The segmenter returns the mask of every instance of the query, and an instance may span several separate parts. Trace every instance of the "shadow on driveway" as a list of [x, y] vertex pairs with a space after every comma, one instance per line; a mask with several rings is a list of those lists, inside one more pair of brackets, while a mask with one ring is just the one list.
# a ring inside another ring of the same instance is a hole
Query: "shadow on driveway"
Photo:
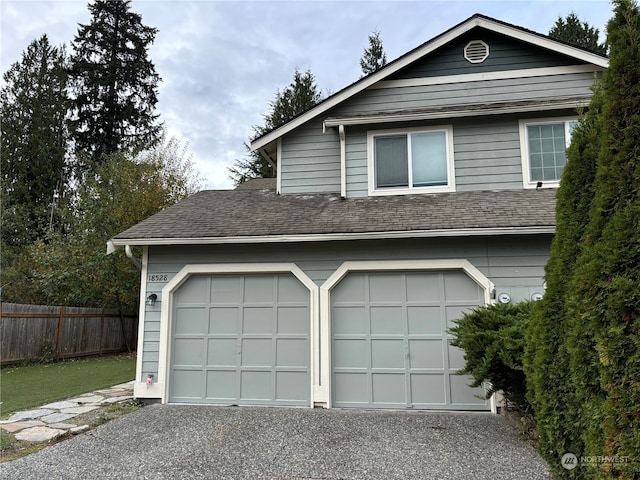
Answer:
[[91, 431], [0, 467], [0, 476], [4, 479], [227, 479], [299, 480], [484, 479], [550, 479], [546, 464], [529, 444], [518, 436], [502, 417], [486, 413], [449, 413], [272, 408], [153, 405], [139, 410]]

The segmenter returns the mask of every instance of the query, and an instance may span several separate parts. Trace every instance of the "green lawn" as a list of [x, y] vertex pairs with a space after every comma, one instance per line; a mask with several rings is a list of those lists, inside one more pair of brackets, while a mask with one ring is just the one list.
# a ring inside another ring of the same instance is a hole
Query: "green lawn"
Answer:
[[2, 418], [14, 412], [27, 409], [92, 391], [98, 389], [133, 380], [135, 376], [135, 359], [127, 356], [109, 356], [67, 361], [45, 365], [33, 365], [13, 367], [3, 367], [0, 371], [0, 414]]

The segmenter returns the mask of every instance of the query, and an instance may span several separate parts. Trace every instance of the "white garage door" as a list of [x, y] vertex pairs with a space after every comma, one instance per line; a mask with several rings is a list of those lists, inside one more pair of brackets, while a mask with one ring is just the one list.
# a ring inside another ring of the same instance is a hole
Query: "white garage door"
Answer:
[[310, 349], [309, 335], [310, 323], [309, 290], [292, 274], [223, 275], [192, 276], [174, 293], [169, 380], [169, 402], [253, 405], [310, 405]]
[[346, 275], [331, 291], [332, 367], [332, 404], [337, 407], [440, 409], [451, 410], [489, 410], [488, 401], [477, 397], [484, 395], [484, 390], [469, 388], [472, 378], [455, 374], [464, 364], [462, 351], [450, 345], [451, 337], [445, 332], [462, 313], [484, 303], [484, 291], [462, 270], [446, 271], [376, 272], [353, 272]]

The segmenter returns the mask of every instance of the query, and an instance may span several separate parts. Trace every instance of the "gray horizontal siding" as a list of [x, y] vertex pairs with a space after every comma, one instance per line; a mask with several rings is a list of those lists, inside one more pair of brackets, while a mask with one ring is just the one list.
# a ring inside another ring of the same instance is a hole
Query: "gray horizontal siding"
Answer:
[[500, 79], [437, 85], [383, 88], [367, 90], [355, 96], [336, 109], [333, 114], [338, 116], [343, 115], [380, 112], [390, 112], [456, 105], [485, 104], [500, 102], [511, 102], [527, 100], [537, 100], [588, 95], [592, 94], [590, 88], [594, 80], [593, 73], [586, 72], [560, 75], [552, 75], [529, 78]]
[[313, 193], [334, 193], [340, 191], [340, 148], [338, 134], [333, 130], [329, 130], [323, 133], [321, 120], [310, 122], [306, 125], [296, 130], [282, 139], [282, 149], [280, 171], [282, 180], [281, 193], [286, 194]]
[[[523, 188], [518, 119], [522, 117], [512, 116], [483, 117], [482, 122], [467, 119], [453, 123], [454, 141], [454, 162], [456, 178], [456, 191], [516, 189]], [[360, 128], [347, 129], [347, 196], [352, 197], [364, 197], [368, 195], [367, 171], [367, 153], [366, 149], [367, 131]], [[371, 130], [390, 128], [388, 125], [371, 126]], [[426, 126], [437, 125], [437, 121], [421, 123]]]
[[[467, 259], [496, 284], [496, 291], [510, 293], [514, 302], [531, 297], [532, 293], [542, 291], [542, 279], [551, 241], [551, 235], [531, 236], [435, 239], [384, 241], [333, 242], [324, 244], [278, 244], [265, 246], [239, 245], [149, 247], [148, 274], [159, 273], [168, 274], [169, 280], [187, 264], [259, 263], [290, 262], [296, 263], [317, 285], [321, 285], [344, 261], [436, 259]], [[142, 359], [143, 379], [149, 374], [158, 375], [159, 346], [161, 291], [166, 283], [147, 283], [147, 292], [157, 292], [159, 301], [152, 307], [146, 307]]]
[[[476, 29], [462, 36], [439, 50], [435, 53], [401, 70], [393, 75], [390, 79], [404, 79], [475, 73], [561, 66], [581, 63], [579, 60], [567, 57], [533, 45], [481, 29]], [[463, 49], [471, 40], [481, 40], [489, 46], [489, 56], [484, 62], [476, 64], [469, 63], [464, 57]]]

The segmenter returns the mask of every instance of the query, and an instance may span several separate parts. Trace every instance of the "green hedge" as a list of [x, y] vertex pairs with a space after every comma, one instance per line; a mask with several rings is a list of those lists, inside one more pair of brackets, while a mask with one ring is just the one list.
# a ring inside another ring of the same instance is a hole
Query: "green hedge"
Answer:
[[491, 386], [487, 393], [487, 399], [496, 391], [502, 391], [507, 401], [525, 411], [530, 410], [526, 397], [526, 382], [522, 365], [526, 330], [528, 325], [532, 302], [523, 302], [513, 305], [494, 304], [478, 308], [455, 321], [456, 326], [450, 329], [450, 333], [455, 337], [451, 344], [464, 350], [465, 365], [460, 374], [471, 374], [474, 380], [472, 386], [476, 387], [485, 382], [489, 382]]

